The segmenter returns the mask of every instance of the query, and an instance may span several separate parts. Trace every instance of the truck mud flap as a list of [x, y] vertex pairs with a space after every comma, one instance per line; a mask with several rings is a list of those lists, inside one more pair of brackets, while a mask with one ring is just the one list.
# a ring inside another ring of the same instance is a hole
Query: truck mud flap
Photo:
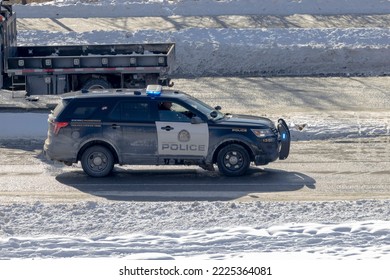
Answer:
[[281, 145], [279, 153], [279, 159], [282, 160], [286, 159], [288, 156], [289, 155], [291, 138], [289, 129], [286, 123], [283, 119], [279, 119], [278, 121], [278, 125], [279, 137]]

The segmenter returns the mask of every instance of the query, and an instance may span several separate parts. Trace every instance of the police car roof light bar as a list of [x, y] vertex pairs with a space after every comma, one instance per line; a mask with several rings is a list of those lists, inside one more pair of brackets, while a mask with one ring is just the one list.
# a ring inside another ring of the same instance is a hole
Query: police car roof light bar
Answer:
[[153, 96], [157, 96], [161, 95], [162, 91], [162, 86], [160, 85], [148, 85], [146, 89], [146, 94], [149, 95]]

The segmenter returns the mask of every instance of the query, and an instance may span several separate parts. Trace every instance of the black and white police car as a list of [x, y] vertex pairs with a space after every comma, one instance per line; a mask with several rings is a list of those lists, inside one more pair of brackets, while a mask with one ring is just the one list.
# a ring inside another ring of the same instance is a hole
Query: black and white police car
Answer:
[[48, 120], [49, 124], [48, 135], [44, 145], [44, 152], [49, 159], [63, 162], [68, 165], [80, 161], [84, 172], [93, 177], [103, 177], [109, 175], [115, 164], [124, 165], [197, 165], [208, 170], [213, 170], [216, 163], [220, 172], [228, 176], [239, 176], [244, 174], [252, 162], [256, 165], [265, 165], [278, 159], [284, 160], [288, 157], [290, 146], [290, 132], [284, 120], [280, 118], [276, 125], [270, 120], [262, 117], [230, 114], [223, 114], [218, 107], [214, 108], [180, 91], [162, 90], [161, 86], [148, 86], [147, 90], [108, 90], [85, 93], [80, 92], [63, 96], [60, 102], [49, 116]]

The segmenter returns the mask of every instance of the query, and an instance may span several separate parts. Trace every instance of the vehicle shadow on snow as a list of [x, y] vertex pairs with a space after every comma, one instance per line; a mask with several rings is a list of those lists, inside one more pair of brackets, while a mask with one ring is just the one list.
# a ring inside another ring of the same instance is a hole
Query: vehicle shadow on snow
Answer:
[[116, 168], [111, 176], [103, 178], [91, 178], [81, 171], [71, 172], [64, 173], [56, 176], [56, 180], [61, 183], [67, 185], [80, 191], [91, 195], [105, 198], [109, 200], [129, 201], [212, 201], [231, 200], [246, 196], [256, 197], [256, 193], [288, 192], [300, 190], [305, 187], [315, 189], [316, 180], [304, 174], [296, 172], [291, 172], [275, 169], [263, 169], [252, 167], [245, 176], [237, 177], [225, 177], [216, 172], [205, 171], [200, 169], [188, 168], [164, 170], [160, 169], [134, 170]]

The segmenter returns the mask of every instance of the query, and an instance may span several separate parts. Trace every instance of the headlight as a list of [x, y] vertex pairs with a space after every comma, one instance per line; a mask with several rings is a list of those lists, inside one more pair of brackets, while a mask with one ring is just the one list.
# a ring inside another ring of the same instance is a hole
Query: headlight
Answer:
[[274, 136], [274, 134], [271, 129], [251, 129], [251, 130], [256, 136], [260, 138], [265, 137]]

